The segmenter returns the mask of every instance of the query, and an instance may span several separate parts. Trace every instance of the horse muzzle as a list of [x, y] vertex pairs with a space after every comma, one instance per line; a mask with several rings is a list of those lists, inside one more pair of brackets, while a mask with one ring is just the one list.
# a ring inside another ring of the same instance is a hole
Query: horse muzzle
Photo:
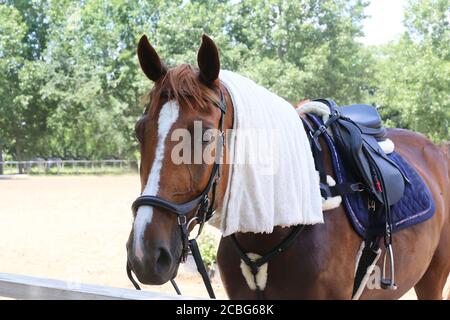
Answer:
[[142, 255], [137, 256], [132, 245], [128, 248], [127, 257], [127, 262], [129, 267], [135, 274], [139, 281], [144, 284], [153, 285], [160, 285], [165, 283], [176, 276], [178, 266], [178, 262], [173, 257], [168, 248], [161, 243], [157, 243], [151, 248], [147, 249], [145, 253]]

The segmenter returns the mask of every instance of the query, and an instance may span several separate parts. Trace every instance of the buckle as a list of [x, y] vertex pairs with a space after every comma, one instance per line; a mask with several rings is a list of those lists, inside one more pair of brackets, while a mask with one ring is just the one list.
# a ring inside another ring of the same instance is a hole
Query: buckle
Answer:
[[323, 134], [327, 131], [327, 127], [324, 125], [320, 125], [316, 131], [314, 133], [314, 138], [316, 139], [322, 134]]
[[207, 210], [208, 212], [209, 203], [209, 199], [207, 195], [206, 195], [204, 199], [201, 203], [197, 211], [197, 216], [200, 212], [200, 214], [206, 214]]
[[355, 192], [361, 192], [365, 190], [365, 188], [364, 184], [360, 183], [355, 183], [350, 185], [351, 190]]
[[374, 200], [370, 199], [368, 199], [368, 210], [371, 211], [375, 212], [376, 210], [376, 202]]
[[341, 117], [341, 114], [338, 109], [335, 109], [333, 113], [334, 114], [330, 114], [330, 118], [328, 120], [326, 124], [328, 126], [332, 123], [334, 122]]
[[326, 184], [322, 183], [320, 183], [320, 188], [322, 197], [326, 199], [333, 197], [330, 187]]
[[310, 137], [312, 140], [314, 144], [314, 146], [317, 150], [322, 151], [318, 138], [313, 135], [314, 134], [310, 131], [309, 133]]
[[178, 225], [185, 225], [187, 223], [187, 219], [185, 215], [178, 215], [177, 217], [177, 221]]

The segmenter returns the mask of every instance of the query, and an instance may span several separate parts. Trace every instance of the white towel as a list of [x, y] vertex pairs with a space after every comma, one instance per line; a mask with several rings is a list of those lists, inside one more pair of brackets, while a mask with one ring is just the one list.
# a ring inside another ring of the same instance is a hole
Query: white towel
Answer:
[[[229, 142], [231, 166], [227, 189], [220, 215], [221, 219], [221, 230], [224, 236], [237, 232], [271, 233], [275, 226], [291, 226], [301, 224], [310, 224], [323, 223], [323, 217], [318, 177], [315, 171], [314, 162], [305, 130], [293, 106], [286, 101], [249, 79], [229, 71], [221, 70], [220, 79], [231, 94], [234, 110], [234, 129]], [[251, 161], [248, 157], [257, 156]]]

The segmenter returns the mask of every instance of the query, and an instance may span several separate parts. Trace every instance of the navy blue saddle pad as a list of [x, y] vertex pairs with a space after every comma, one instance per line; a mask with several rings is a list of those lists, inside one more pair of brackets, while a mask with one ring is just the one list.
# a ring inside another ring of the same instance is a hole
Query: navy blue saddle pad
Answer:
[[[408, 178], [411, 183], [405, 182], [405, 189], [404, 194], [400, 201], [391, 207], [391, 212], [393, 219], [393, 233], [416, 224], [420, 223], [432, 217], [435, 211], [434, 201], [430, 192], [423, 180], [413, 167], [402, 157], [398, 153], [394, 152], [387, 156], [396, 163]], [[369, 215], [368, 195], [364, 192], [360, 192], [343, 196], [343, 200], [347, 214], [354, 228], [361, 237], [365, 238], [372, 235], [384, 235], [385, 227], [385, 212]], [[330, 136], [325, 134], [325, 138], [330, 149], [337, 183], [350, 182], [357, 182], [356, 178], [352, 176], [351, 172], [342, 159]], [[312, 118], [316, 125], [322, 122], [317, 117], [313, 116]]]

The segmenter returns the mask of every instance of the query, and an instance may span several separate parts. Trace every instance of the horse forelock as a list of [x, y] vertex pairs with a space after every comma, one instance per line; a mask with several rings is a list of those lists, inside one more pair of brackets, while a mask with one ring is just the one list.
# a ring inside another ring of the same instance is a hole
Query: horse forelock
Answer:
[[214, 90], [203, 84], [199, 79], [199, 71], [189, 64], [183, 64], [171, 69], [165, 74], [163, 78], [158, 81], [146, 96], [145, 101], [146, 99], [149, 106], [148, 113], [150, 117], [156, 117], [164, 103], [161, 103], [165, 100], [175, 100], [182, 109], [207, 111], [210, 105], [210, 102], [218, 103], [217, 96]]

